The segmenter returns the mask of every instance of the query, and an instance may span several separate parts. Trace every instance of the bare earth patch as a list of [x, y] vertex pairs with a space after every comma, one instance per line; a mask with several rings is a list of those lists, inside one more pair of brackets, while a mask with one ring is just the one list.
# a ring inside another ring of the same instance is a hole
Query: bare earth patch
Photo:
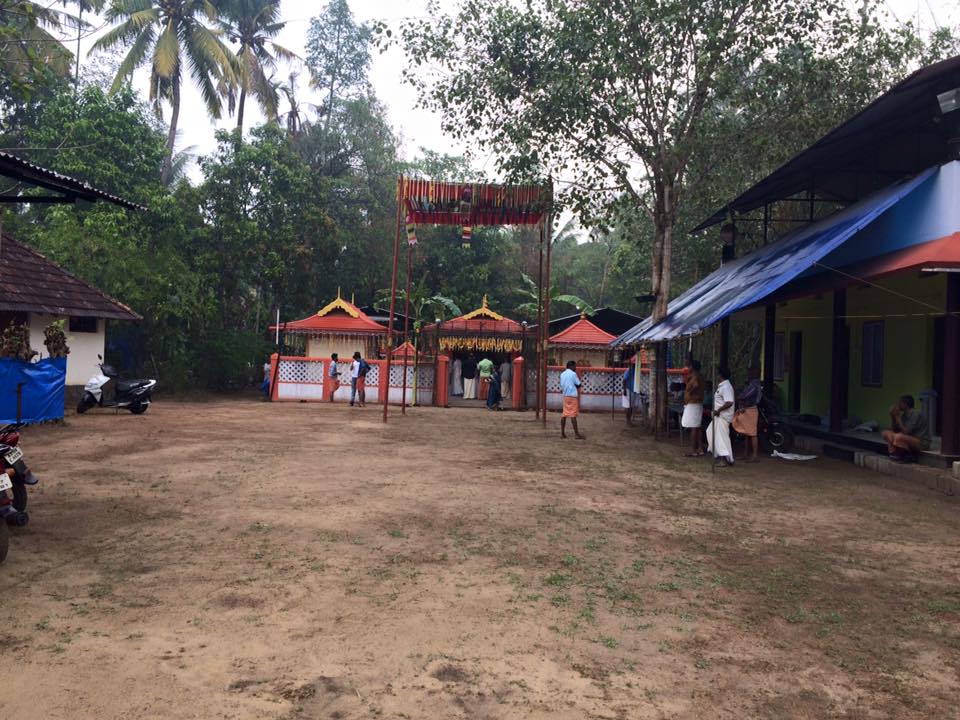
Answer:
[[824, 459], [798, 466], [772, 460], [711, 474], [709, 464], [684, 458], [677, 444], [658, 444], [604, 415], [583, 418], [587, 442], [560, 441], [556, 416], [544, 432], [531, 414], [416, 408], [382, 426], [378, 409], [263, 403], [242, 399], [199, 403], [160, 402], [142, 417], [96, 412], [24, 434], [24, 450], [43, 482], [31, 496], [32, 524], [14, 533], [9, 559], [0, 569], [4, 616], [0, 656], [17, 689], [3, 698], [4, 718], [570, 718], [956, 718], [960, 684], [960, 504]]

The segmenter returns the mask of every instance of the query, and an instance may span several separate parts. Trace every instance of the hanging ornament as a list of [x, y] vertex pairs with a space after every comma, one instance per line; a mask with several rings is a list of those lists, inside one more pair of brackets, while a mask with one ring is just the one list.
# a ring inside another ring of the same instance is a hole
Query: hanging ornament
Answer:
[[406, 218], [406, 232], [408, 245], [412, 246], [417, 244], [416, 227], [412, 215], [408, 214]]
[[471, 249], [472, 231], [472, 227], [467, 225], [462, 227], [462, 248], [467, 249]]

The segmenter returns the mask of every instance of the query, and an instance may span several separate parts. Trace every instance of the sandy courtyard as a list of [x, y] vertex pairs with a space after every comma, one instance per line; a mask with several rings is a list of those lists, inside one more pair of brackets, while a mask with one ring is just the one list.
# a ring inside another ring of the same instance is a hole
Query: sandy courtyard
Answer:
[[0, 658], [8, 674], [0, 717], [24, 719], [137, 718], [552, 718], [947, 718], [960, 716], [960, 504], [824, 459], [799, 467], [771, 460], [711, 476], [709, 464], [683, 458], [676, 444], [658, 444], [604, 415], [584, 418], [587, 442], [559, 441], [556, 415], [545, 433], [528, 413], [417, 409], [383, 427], [377, 410], [236, 400], [197, 403], [157, 402], [144, 417], [96, 412], [24, 434], [25, 455], [43, 482], [31, 496], [32, 524], [12, 537], [10, 555], [0, 572], [3, 601]]

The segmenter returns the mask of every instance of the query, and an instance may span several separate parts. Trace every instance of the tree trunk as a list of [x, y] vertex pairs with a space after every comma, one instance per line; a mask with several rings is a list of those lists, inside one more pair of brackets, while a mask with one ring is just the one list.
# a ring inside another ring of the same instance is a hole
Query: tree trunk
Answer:
[[244, 112], [246, 93], [246, 88], [242, 87], [239, 97], [237, 109], [237, 127], [242, 137], [244, 117]]
[[161, 184], [165, 185], [169, 182], [172, 172], [172, 160], [176, 139], [176, 135], [180, 109], [180, 79], [178, 75], [173, 81], [172, 96], [172, 111], [166, 146], [166, 154], [163, 162], [161, 174]]
[[[675, 214], [673, 204], [672, 185], [666, 184], [657, 189], [657, 206], [654, 218], [655, 230], [652, 263], [652, 285], [655, 298], [652, 314], [652, 319], [655, 324], [667, 316], [671, 278], [672, 246], [672, 239]], [[651, 421], [657, 436], [666, 431], [668, 421], [667, 342], [655, 343], [651, 359], [650, 404]]]

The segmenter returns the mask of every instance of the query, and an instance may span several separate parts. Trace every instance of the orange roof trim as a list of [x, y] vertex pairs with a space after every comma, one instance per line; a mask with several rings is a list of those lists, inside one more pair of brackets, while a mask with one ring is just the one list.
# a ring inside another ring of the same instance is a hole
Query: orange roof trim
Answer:
[[550, 338], [549, 342], [553, 345], [588, 346], [597, 346], [604, 347], [617, 337], [606, 332], [587, 319], [582, 313], [580, 320]]

